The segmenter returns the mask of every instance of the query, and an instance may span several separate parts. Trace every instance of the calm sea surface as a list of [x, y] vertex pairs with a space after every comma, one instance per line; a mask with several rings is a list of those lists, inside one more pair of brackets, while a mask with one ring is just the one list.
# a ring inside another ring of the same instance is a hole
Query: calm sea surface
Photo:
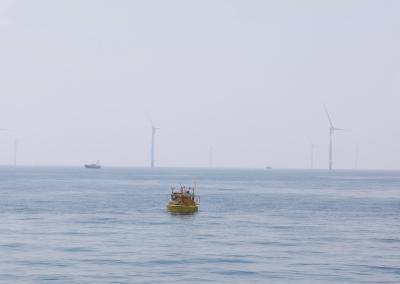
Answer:
[[[331, 173], [324, 171], [255, 170], [237, 170], [106, 168], [99, 170], [89, 170], [82, 168], [22, 168], [0, 167], [0, 283], [312, 283], [400, 283], [400, 172], [354, 171], [339, 171]], [[200, 211], [193, 215], [172, 215], [164, 210], [171, 185], [191, 184], [195, 181], [201, 198]]]

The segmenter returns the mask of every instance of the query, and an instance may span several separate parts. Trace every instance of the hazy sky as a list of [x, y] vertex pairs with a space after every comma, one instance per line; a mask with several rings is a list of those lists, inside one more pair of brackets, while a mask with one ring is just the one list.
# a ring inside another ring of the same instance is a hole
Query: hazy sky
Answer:
[[12, 164], [13, 139], [19, 140], [19, 163], [29, 165], [78, 165], [99, 160], [105, 165], [122, 166], [147, 166], [150, 162], [150, 116], [158, 127], [156, 161], [158, 166], [207, 166], [209, 146], [213, 145], [215, 167], [249, 167], [304, 168], [310, 165], [310, 141], [315, 144], [315, 167], [326, 168], [328, 161], [328, 124], [322, 104], [328, 107], [335, 125], [350, 131], [335, 133], [335, 168], [354, 168], [356, 147], [359, 147], [359, 168], [384, 169], [400, 169], [400, 1], [333, 0], [297, 1], [186, 1], [70, 1], [24, 1], [2, 0], [0, 4], [0, 126], [13, 131], [0, 132], [0, 164]]

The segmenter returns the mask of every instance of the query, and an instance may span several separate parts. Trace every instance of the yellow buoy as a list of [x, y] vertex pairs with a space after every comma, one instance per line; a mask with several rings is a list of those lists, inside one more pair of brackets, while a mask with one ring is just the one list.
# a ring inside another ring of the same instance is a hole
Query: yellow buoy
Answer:
[[181, 186], [179, 191], [175, 191], [173, 187], [172, 190], [170, 197], [170, 201], [169, 201], [166, 206], [168, 211], [176, 213], [192, 213], [198, 211], [198, 204], [200, 200], [199, 196], [195, 195], [194, 190], [196, 189], [189, 187]]

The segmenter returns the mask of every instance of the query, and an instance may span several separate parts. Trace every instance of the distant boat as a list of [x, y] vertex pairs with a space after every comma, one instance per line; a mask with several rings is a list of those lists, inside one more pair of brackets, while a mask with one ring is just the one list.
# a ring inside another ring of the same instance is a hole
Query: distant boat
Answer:
[[270, 170], [273, 168], [270, 166], [266, 166], [265, 169]]
[[98, 160], [95, 164], [87, 164], [83, 165], [86, 167], [84, 168], [93, 169], [100, 169], [101, 167], [100, 163], [99, 162]]

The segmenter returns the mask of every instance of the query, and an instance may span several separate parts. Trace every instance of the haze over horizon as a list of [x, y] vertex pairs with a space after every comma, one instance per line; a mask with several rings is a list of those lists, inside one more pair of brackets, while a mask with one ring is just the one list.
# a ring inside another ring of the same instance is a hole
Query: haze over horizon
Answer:
[[78, 165], [99, 160], [106, 166], [150, 166], [151, 119], [159, 129], [156, 138], [156, 165], [162, 167], [208, 167], [209, 146], [213, 147], [214, 167], [241, 167], [310, 168], [310, 143], [315, 145], [315, 168], [328, 168], [329, 124], [322, 105], [327, 106], [335, 127], [348, 129], [334, 134], [334, 169], [353, 169], [358, 148], [358, 169], [400, 169], [400, 17], [400, 2], [396, 1], [101, 1], [1, 1], [0, 6], [0, 127], [10, 130], [0, 132], [0, 164], [13, 164], [13, 141], [18, 138], [18, 163], [26, 165]]

